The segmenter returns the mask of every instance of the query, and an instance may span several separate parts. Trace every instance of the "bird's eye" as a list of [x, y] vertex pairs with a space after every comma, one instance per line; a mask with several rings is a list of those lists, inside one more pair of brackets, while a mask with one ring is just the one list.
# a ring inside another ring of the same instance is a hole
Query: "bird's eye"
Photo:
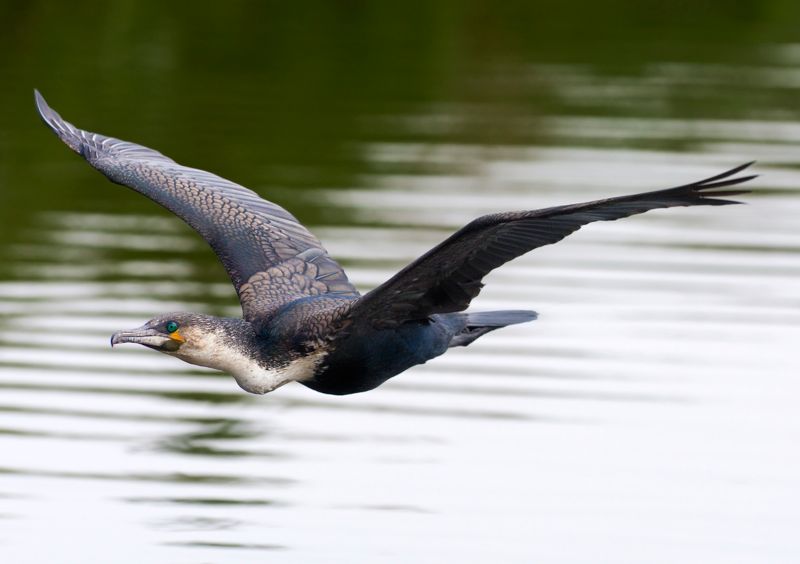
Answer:
[[179, 326], [177, 322], [173, 321], [169, 321], [166, 325], [166, 329], [168, 333], [171, 333], [176, 332]]

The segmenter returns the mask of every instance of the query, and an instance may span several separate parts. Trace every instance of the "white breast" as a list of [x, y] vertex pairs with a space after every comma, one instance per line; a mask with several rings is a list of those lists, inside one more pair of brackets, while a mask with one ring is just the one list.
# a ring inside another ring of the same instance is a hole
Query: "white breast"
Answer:
[[322, 351], [314, 353], [293, 361], [283, 367], [272, 369], [265, 368], [255, 360], [238, 349], [229, 345], [222, 339], [212, 333], [208, 333], [200, 337], [190, 338], [174, 355], [188, 363], [212, 368], [231, 374], [241, 388], [248, 392], [256, 394], [265, 394], [289, 382], [306, 380], [312, 378], [316, 367], [322, 360], [326, 353]]
[[232, 374], [239, 386], [246, 391], [256, 394], [264, 394], [292, 381], [303, 381], [313, 377], [315, 369], [326, 353], [319, 352], [298, 359], [291, 362], [286, 366], [275, 369], [266, 369], [251, 359], [242, 357], [229, 364], [227, 368], [221, 369]]

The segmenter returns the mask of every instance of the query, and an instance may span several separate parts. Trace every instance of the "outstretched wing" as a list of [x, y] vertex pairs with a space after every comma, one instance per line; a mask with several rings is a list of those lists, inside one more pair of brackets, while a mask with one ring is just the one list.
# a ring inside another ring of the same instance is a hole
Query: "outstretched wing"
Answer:
[[349, 282], [342, 268], [327, 253], [319, 241], [288, 212], [281, 207], [263, 199], [251, 190], [208, 172], [180, 165], [158, 152], [146, 147], [78, 129], [64, 120], [48, 106], [39, 92], [35, 91], [36, 104], [41, 117], [62, 141], [113, 182], [127, 186], [167, 208], [196, 230], [212, 247], [227, 271], [240, 298], [245, 320], [264, 320], [284, 304], [301, 297], [325, 294], [359, 296], [358, 292]]
[[375, 328], [390, 328], [408, 321], [424, 319], [433, 314], [461, 311], [477, 296], [483, 285], [481, 281], [489, 272], [503, 264], [536, 248], [555, 243], [590, 222], [615, 220], [654, 209], [681, 206], [734, 204], [739, 202], [717, 198], [745, 193], [746, 190], [712, 190], [746, 182], [756, 176], [730, 178], [753, 163], [747, 163], [716, 176], [694, 183], [669, 189], [538, 210], [501, 213], [480, 217], [407, 266], [390, 279], [353, 303], [346, 317], [348, 324], [366, 323]]

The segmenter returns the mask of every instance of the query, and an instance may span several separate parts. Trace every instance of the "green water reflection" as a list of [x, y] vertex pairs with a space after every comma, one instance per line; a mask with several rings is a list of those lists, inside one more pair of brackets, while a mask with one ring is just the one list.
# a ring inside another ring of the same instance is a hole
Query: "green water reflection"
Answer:
[[[357, 186], [370, 170], [359, 144], [364, 141], [427, 137], [439, 142], [456, 140], [481, 143], [548, 142], [548, 131], [537, 126], [537, 118], [560, 114], [722, 118], [735, 119], [758, 114], [785, 119], [798, 113], [793, 90], [764, 84], [763, 67], [770, 66], [773, 81], [785, 65], [798, 62], [795, 50], [776, 53], [770, 47], [800, 39], [800, 5], [785, 0], [733, 2], [480, 2], [370, 2], [366, 1], [305, 2], [302, 9], [282, 2], [231, 2], [220, 10], [193, 3], [113, 2], [97, 5], [2, 2], [0, 8], [5, 33], [0, 34], [0, 65], [4, 86], [0, 93], [0, 189], [3, 240], [14, 240], [36, 209], [159, 213], [137, 196], [109, 188], [38, 126], [31, 101], [31, 89], [38, 86], [67, 117], [82, 126], [152, 145], [183, 162], [202, 166], [269, 194], [311, 223], [348, 223], [348, 216], [340, 209], [333, 213], [298, 195], [305, 187]], [[430, 120], [427, 134], [405, 130], [386, 117], [412, 115]]]

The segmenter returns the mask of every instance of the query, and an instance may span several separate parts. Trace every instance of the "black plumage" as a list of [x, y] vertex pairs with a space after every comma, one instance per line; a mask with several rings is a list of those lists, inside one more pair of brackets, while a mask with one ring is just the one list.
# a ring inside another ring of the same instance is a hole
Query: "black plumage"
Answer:
[[745, 190], [716, 190], [751, 180], [755, 175], [734, 178], [730, 177], [750, 166], [751, 162], [698, 182], [658, 191], [530, 211], [507, 212], [483, 216], [471, 222], [369, 293], [353, 307], [350, 313], [352, 318], [370, 320], [372, 327], [394, 327], [411, 320], [422, 319], [433, 314], [463, 311], [480, 292], [483, 277], [499, 266], [536, 248], [558, 242], [584, 225], [597, 221], [615, 220], [654, 209], [681, 206], [735, 204], [739, 202], [719, 198], [747, 193]]
[[[663, 207], [736, 204], [727, 198], [747, 191], [727, 188], [750, 180], [754, 175], [733, 177], [753, 163], [748, 163], [701, 181], [673, 188], [546, 209], [492, 214], [476, 219], [362, 297], [337, 262], [328, 255], [321, 243], [286, 210], [259, 197], [255, 192], [213, 174], [181, 165], [146, 147], [78, 129], [61, 118], [36, 91], [36, 104], [43, 121], [69, 146], [112, 181], [130, 187], [170, 210], [196, 230], [213, 248], [227, 271], [242, 303], [243, 320], [179, 313], [158, 317], [136, 330], [116, 333], [111, 342], [136, 342], [194, 363], [231, 372], [243, 389], [262, 394], [293, 380], [324, 393], [344, 394], [369, 390], [410, 367], [444, 353], [450, 346], [465, 346], [492, 330], [537, 318], [532, 311], [461, 313], [481, 291], [483, 278], [495, 268], [538, 247], [557, 242], [590, 222], [614, 220]], [[171, 333], [164, 327], [182, 327]]]

